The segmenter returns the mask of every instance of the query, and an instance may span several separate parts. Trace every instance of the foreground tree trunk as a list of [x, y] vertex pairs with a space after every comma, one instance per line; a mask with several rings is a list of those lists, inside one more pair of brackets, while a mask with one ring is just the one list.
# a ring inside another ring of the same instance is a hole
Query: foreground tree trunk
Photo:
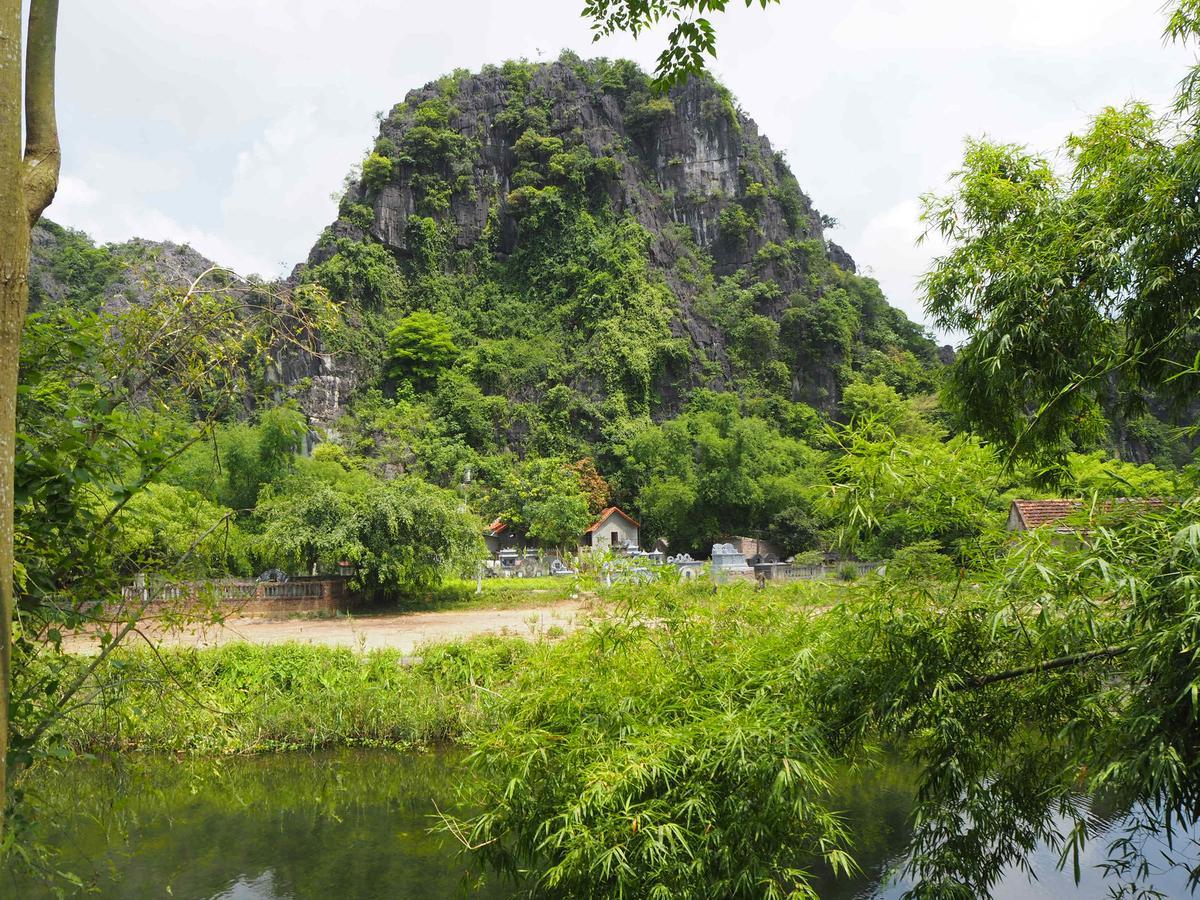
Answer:
[[[20, 339], [27, 309], [30, 230], [54, 196], [58, 182], [60, 155], [54, 106], [54, 66], [58, 0], [31, 0], [25, 68], [25, 97], [22, 105], [21, 0], [0, 0], [0, 829], [2, 833], [8, 794], [9, 711], [14, 606], [14, 471], [16, 444], [15, 421]], [[22, 153], [21, 107], [25, 111], [25, 147]]]

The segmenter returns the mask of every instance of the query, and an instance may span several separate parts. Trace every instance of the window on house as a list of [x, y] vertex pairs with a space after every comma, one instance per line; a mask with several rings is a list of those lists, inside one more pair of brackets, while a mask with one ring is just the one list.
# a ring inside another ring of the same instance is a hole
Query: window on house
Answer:
[[619, 532], [615, 530], [611, 532], [611, 544], [614, 548], [619, 545]]

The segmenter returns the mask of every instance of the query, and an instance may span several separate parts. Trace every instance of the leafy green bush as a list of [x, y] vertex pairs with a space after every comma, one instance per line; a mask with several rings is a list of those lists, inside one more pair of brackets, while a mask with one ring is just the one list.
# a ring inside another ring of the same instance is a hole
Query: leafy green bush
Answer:
[[726, 247], [732, 250], [742, 250], [746, 248], [750, 236], [757, 228], [757, 224], [741, 206], [735, 204], [731, 204], [722, 209], [718, 217], [718, 229], [721, 240]]
[[495, 726], [473, 733], [471, 799], [485, 810], [466, 827], [481, 856], [503, 873], [531, 872], [534, 895], [671, 897], [678, 898], [805, 896], [802, 860], [820, 856], [843, 872], [850, 866], [844, 829], [820, 799], [828, 795], [832, 766], [818, 736], [801, 724], [808, 718], [803, 694], [795, 690], [800, 673], [791, 660], [806, 640], [807, 619], [747, 602], [748, 592], [725, 592], [711, 607], [694, 604], [699, 589], [647, 589], [592, 630], [552, 645], [537, 645], [497, 704]]
[[259, 543], [259, 554], [274, 565], [293, 571], [333, 571], [343, 559], [354, 564], [353, 586], [380, 600], [439, 585], [444, 578], [473, 573], [484, 552], [477, 519], [463, 508], [452, 492], [408, 476], [382, 482], [359, 470], [347, 472], [335, 463], [309, 467], [270, 490], [257, 511], [264, 527]]
[[644, 136], [660, 123], [674, 114], [674, 106], [669, 96], [648, 94], [643, 98], [631, 104], [625, 109], [625, 124], [630, 133], [639, 136]]
[[453, 340], [449, 324], [442, 318], [427, 311], [417, 311], [401, 319], [388, 334], [388, 351], [389, 371], [395, 377], [426, 385], [436, 380], [437, 376], [457, 358], [459, 351]]
[[394, 172], [394, 164], [393, 160], [378, 153], [372, 153], [362, 162], [362, 177], [363, 183], [370, 191], [377, 191], [392, 179]]
[[128, 575], [146, 571], [167, 571], [181, 575], [246, 575], [251, 573], [250, 541], [234, 520], [234, 511], [214, 504], [195, 492], [169, 484], [151, 484], [132, 497], [117, 516], [114, 546], [123, 571]]
[[898, 549], [886, 565], [887, 577], [904, 582], [917, 582], [931, 580], [944, 580], [953, 576], [954, 570], [953, 561], [943, 553], [939, 541], [926, 540]]
[[369, 241], [354, 241], [339, 237], [334, 243], [334, 254], [324, 261], [304, 271], [305, 280], [323, 286], [333, 299], [342, 302], [353, 302], [365, 308], [381, 309], [398, 299], [403, 289], [403, 280], [395, 259], [383, 245]]

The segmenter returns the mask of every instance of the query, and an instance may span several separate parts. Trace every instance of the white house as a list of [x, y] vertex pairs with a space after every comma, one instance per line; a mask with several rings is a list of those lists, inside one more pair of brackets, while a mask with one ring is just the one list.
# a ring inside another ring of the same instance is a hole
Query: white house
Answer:
[[603, 550], [623, 551], [640, 549], [640, 524], [618, 507], [613, 506], [603, 510], [597, 520], [587, 529], [582, 537], [580, 551]]

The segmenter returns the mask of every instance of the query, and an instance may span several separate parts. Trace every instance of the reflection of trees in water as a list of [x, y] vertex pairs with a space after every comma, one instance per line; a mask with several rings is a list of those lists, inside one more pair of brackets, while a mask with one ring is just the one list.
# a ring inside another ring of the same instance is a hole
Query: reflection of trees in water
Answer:
[[[116, 899], [161, 896], [168, 885], [176, 897], [281, 900], [285, 898], [449, 898], [461, 893], [466, 867], [443, 837], [429, 834], [434, 799], [442, 808], [453, 807], [458, 772], [453, 754], [398, 754], [378, 750], [185, 761], [137, 755], [90, 764], [73, 764], [32, 786], [47, 813], [38, 826], [38, 838], [64, 851], [63, 866], [100, 886], [100, 896]], [[51, 896], [50, 889], [24, 882], [12, 894], [30, 900]]]
[[[429, 834], [435, 802], [444, 810], [452, 808], [461, 771], [456, 754], [343, 751], [197, 760], [135, 755], [91, 763], [71, 763], [58, 772], [43, 771], [31, 790], [46, 813], [37, 826], [39, 838], [64, 851], [64, 866], [100, 888], [100, 895], [114, 900], [160, 896], [168, 885], [176, 897], [246, 900], [323, 897], [370, 900], [403, 896], [417, 900], [463, 896], [466, 865], [443, 837]], [[814, 890], [824, 900], [894, 900], [911, 884], [877, 885], [904, 866], [917, 770], [900, 760], [887, 760], [837, 777], [831, 807], [841, 811], [854, 834], [855, 857], [864, 874], [854, 880], [839, 879], [815, 864]], [[1031, 884], [1023, 873], [1009, 873], [994, 890], [997, 900], [1102, 896], [1110, 886], [1097, 866], [1107, 858], [1107, 846], [1135, 823], [1114, 800], [1102, 798], [1078, 807], [1090, 835], [1081, 862], [1082, 886], [1075, 890], [1071, 864], [1058, 871], [1058, 852], [1042, 844], [1030, 856], [1039, 881]], [[1183, 872], [1150, 879], [1169, 898], [1187, 898]], [[11, 895], [34, 900], [52, 895], [48, 888], [23, 881]], [[1176, 841], [1174, 855], [1197, 857], [1195, 842]], [[469, 894], [479, 898], [507, 896], [506, 885]], [[1162, 837], [1136, 834], [1154, 853]], [[1065, 819], [1055, 815], [1055, 825], [1067, 831]]]
[[854, 836], [853, 855], [863, 874], [855, 879], [836, 878], [824, 867], [815, 867], [819, 874], [813, 884], [816, 894], [824, 900], [850, 900], [865, 893], [884, 876], [908, 841], [911, 830], [909, 819], [916, 780], [915, 768], [895, 759], [853, 772], [844, 772], [835, 780], [830, 807], [841, 811]]
[[[1035, 878], [1016, 866], [1009, 866], [993, 890], [994, 900], [1050, 900], [1054, 898], [1131, 897], [1156, 896], [1145, 889], [1157, 890], [1165, 900], [1182, 900], [1196, 896], [1188, 888], [1186, 865], [1195, 866], [1200, 858], [1200, 826], [1182, 830], [1169, 841], [1162, 831], [1147, 824], [1152, 820], [1139, 805], [1132, 810], [1112, 797], [1074, 797], [1072, 811], [1084, 825], [1087, 837], [1079, 858], [1079, 884], [1075, 879], [1073, 860], [1069, 854], [1063, 866], [1061, 849], [1035, 840], [1027, 860]], [[855, 857], [864, 874], [855, 880], [837, 879], [823, 869], [814, 884], [817, 895], [826, 900], [898, 900], [914, 883], [902, 876], [910, 858], [908, 844], [914, 833], [910, 820], [918, 770], [899, 759], [853, 774], [845, 774], [837, 781], [831, 807], [841, 809], [854, 834]], [[1114, 870], [1108, 865], [1122, 854], [1110, 854], [1110, 848], [1128, 839], [1140, 853], [1131, 868]], [[1071, 831], [1072, 818], [1056, 807], [1046, 810], [1055, 829], [1064, 835]], [[1143, 873], [1133, 867], [1143, 858], [1156, 861]]]

